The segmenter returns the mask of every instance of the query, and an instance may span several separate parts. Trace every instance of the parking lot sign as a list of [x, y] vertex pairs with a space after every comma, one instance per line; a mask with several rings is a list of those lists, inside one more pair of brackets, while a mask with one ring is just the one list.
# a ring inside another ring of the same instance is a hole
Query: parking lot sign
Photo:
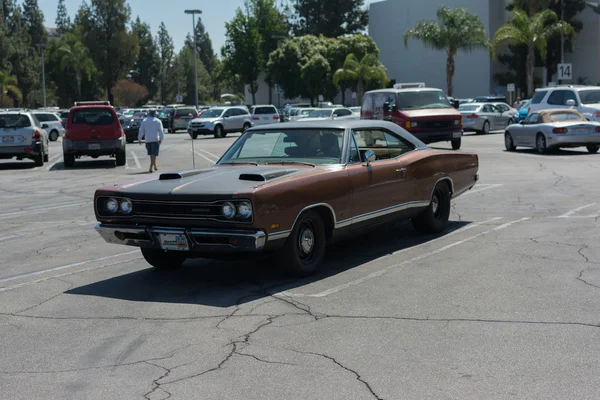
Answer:
[[561, 80], [568, 80], [572, 79], [573, 74], [572, 65], [571, 63], [563, 63], [558, 65], [557, 71], [558, 75], [558, 79]]
[[515, 84], [513, 83], [509, 83], [507, 86], [507, 90], [510, 92], [514, 92], [515, 90]]
[[183, 101], [183, 96], [181, 95], [177, 95], [176, 98], [176, 102], [178, 103], [182, 103]]

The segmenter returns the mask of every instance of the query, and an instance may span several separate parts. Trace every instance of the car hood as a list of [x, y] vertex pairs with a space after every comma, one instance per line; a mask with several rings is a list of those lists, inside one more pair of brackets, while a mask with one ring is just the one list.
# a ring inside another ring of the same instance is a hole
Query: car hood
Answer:
[[248, 195], [259, 189], [286, 181], [305, 177], [312, 174], [323, 173], [328, 167], [292, 166], [264, 166], [250, 167], [245, 165], [240, 167], [234, 166], [216, 166], [212, 168], [161, 173], [160, 175], [105, 187], [98, 190], [104, 194], [108, 192], [117, 196], [121, 195], [137, 199], [155, 199], [192, 198], [196, 200], [202, 199], [206, 201]]
[[401, 110], [401, 112], [410, 118], [417, 118], [437, 116], [459, 117], [460, 115], [457, 109], [453, 108], [438, 108], [436, 109], [429, 109], [407, 110]]

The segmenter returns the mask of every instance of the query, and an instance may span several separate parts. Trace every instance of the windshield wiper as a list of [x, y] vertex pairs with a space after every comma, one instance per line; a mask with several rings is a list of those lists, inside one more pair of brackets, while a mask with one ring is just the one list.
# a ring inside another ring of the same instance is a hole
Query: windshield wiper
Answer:
[[283, 165], [288, 164], [305, 165], [309, 166], [316, 167], [316, 165], [312, 163], [296, 161], [280, 161], [276, 162], [268, 162], [264, 163], [265, 165], [274, 164], [279, 164]]
[[227, 162], [219, 163], [219, 165], [227, 165], [244, 164], [251, 164], [256, 166], [260, 166], [259, 165], [257, 162], [247, 161], [244, 161], [240, 162]]

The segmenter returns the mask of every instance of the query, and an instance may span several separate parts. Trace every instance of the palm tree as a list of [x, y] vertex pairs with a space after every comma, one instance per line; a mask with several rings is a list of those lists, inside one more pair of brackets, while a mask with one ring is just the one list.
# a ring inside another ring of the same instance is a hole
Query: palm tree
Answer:
[[412, 38], [420, 40], [425, 46], [433, 49], [446, 52], [446, 66], [447, 92], [448, 96], [452, 96], [453, 92], [453, 78], [455, 71], [455, 57], [459, 50], [470, 52], [480, 48], [488, 48], [489, 44], [485, 26], [478, 16], [469, 12], [464, 8], [453, 9], [446, 7], [439, 7], [436, 14], [439, 21], [425, 21], [419, 22], [411, 29], [405, 32], [404, 37], [404, 44], [408, 47], [408, 41]]
[[352, 52], [346, 56], [343, 66], [333, 74], [333, 84], [342, 86], [342, 96], [344, 88], [353, 86], [349, 82], [353, 82], [356, 88], [358, 102], [362, 105], [362, 98], [367, 82], [378, 82], [382, 87], [386, 85], [388, 80], [386, 69], [378, 60], [374, 54], [367, 54], [359, 61]]
[[534, 84], [535, 50], [537, 49], [542, 60], [545, 61], [548, 40], [553, 36], [562, 32], [567, 35], [571, 35], [575, 33], [573, 27], [564, 21], [559, 21], [556, 13], [548, 9], [529, 17], [525, 11], [519, 9], [515, 9], [511, 11], [508, 23], [499, 28], [495, 34], [492, 43], [492, 54], [495, 55], [499, 45], [505, 42], [515, 45], [523, 44], [528, 46], [528, 53], [526, 61], [527, 86], [528, 96], [531, 97], [534, 91]]
[[12, 96], [18, 100], [22, 99], [22, 95], [21, 92], [17, 86], [18, 82], [16, 76], [10, 74], [4, 71], [0, 71], [0, 105], [5, 105], [5, 94], [8, 93], [12, 94]]
[[61, 69], [68, 70], [72, 70], [75, 74], [77, 86], [77, 100], [81, 100], [81, 87], [84, 74], [88, 80], [91, 79], [91, 75], [95, 70], [94, 64], [90, 58], [87, 49], [75, 35], [71, 33], [68, 33], [63, 36], [64, 43], [58, 50], [62, 55], [60, 62]]

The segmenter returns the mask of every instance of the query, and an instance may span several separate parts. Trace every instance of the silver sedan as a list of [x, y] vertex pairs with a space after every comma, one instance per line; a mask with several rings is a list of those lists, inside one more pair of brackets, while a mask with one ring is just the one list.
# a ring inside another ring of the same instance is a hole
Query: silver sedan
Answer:
[[498, 105], [487, 103], [466, 103], [460, 105], [458, 109], [462, 116], [463, 120], [463, 129], [466, 131], [475, 131], [479, 133], [487, 134], [491, 131], [504, 129], [515, 121], [515, 113], [511, 111], [510, 106], [506, 111]]
[[513, 124], [507, 127], [505, 133], [505, 146], [508, 151], [514, 151], [517, 146], [535, 148], [541, 154], [564, 147], [580, 147], [585, 146], [590, 153], [597, 153], [600, 148], [600, 123], [587, 120], [582, 114], [575, 110], [569, 109], [547, 109], [531, 113], [528, 117], [517, 124]]

